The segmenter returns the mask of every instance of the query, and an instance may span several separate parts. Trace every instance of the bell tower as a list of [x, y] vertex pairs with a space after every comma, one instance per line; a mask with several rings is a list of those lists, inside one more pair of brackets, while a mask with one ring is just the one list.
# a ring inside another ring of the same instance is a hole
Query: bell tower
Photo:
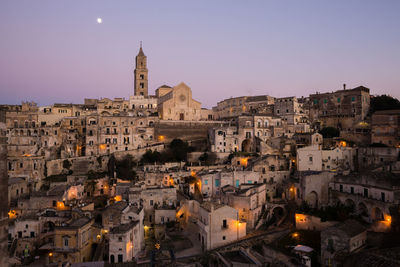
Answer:
[[140, 45], [140, 49], [138, 54], [136, 57], [136, 67], [134, 71], [134, 95], [137, 96], [141, 95], [147, 97], [148, 95], [148, 75], [147, 62], [147, 58], [144, 53], [142, 47], [142, 42]]

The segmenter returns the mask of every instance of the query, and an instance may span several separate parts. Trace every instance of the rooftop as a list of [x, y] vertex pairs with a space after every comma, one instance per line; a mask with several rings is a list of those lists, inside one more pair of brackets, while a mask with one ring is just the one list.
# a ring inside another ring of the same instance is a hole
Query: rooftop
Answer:
[[210, 202], [203, 202], [201, 205], [201, 207], [209, 212], [211, 212], [211, 209], [216, 210], [224, 206], [225, 206], [225, 204]]
[[111, 228], [110, 233], [111, 234], [120, 234], [125, 233], [130, 230], [136, 225], [140, 222], [138, 221], [133, 221], [131, 222], [126, 224], [122, 224], [116, 227]]
[[335, 228], [344, 232], [350, 237], [356, 236], [357, 235], [367, 230], [366, 229], [366, 228], [358, 222], [354, 220], [350, 219], [335, 225], [330, 228]]

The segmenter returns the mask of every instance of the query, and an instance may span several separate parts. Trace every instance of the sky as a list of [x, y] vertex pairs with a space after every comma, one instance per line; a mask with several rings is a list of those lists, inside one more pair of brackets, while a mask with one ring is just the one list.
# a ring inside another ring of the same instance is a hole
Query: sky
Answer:
[[[235, 96], [268, 94], [275, 97], [294, 96], [301, 97], [317, 92], [329, 92], [342, 89], [345, 82], [348, 89], [363, 85], [371, 89], [373, 95], [388, 94], [400, 99], [400, 1], [396, 0], [304, 0], [200, 1], [176, 0], [144, 1], [125, 0], [115, 1], [89, 0], [52, 1], [36, 0], [1, 0], [0, 5], [0, 104], [19, 104], [23, 101], [34, 101], [41, 105], [50, 105], [54, 103], [83, 103], [84, 98], [112, 98], [133, 96], [134, 63], [141, 41], [148, 60], [149, 78], [149, 94], [154, 94], [156, 88], [164, 84], [174, 86], [183, 81], [191, 87], [194, 99], [200, 101], [203, 107], [214, 107], [218, 101]], [[97, 24], [97, 17], [102, 17], [103, 23]]]

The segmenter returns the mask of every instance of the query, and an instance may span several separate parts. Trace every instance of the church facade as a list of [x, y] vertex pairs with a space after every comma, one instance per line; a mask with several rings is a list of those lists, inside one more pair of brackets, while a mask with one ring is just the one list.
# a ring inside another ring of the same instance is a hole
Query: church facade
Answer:
[[[191, 121], [210, 120], [213, 118], [213, 114], [212, 110], [202, 109], [201, 107], [201, 103], [192, 98], [192, 91], [190, 87], [183, 82], [173, 87], [165, 85], [158, 88], [155, 96], [148, 96], [148, 79], [147, 58], [143, 51], [142, 46], [141, 45], [135, 61], [136, 64], [134, 72], [135, 81], [134, 82], [134, 95], [130, 99], [131, 103], [130, 106], [134, 107], [143, 105], [152, 107], [153, 108], [157, 108], [158, 115], [160, 120], [185, 121]], [[135, 100], [135, 103], [131, 102]]]
[[201, 103], [197, 101], [192, 98], [192, 92], [190, 87], [185, 84], [186, 83], [181, 82], [181, 83], [172, 88], [171, 87], [163, 86], [157, 89], [156, 94], [158, 101], [158, 108], [159, 118], [163, 120], [197, 121], [202, 119], [201, 110]]

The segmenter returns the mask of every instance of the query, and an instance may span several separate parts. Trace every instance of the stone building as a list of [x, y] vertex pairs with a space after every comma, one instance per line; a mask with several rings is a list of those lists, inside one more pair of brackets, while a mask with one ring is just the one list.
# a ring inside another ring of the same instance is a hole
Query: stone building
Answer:
[[280, 117], [290, 125], [305, 123], [308, 121], [308, 117], [304, 111], [303, 112], [302, 104], [298, 102], [297, 98], [295, 97], [286, 97], [282, 98], [277, 98], [275, 99], [274, 108], [274, 115]]
[[86, 137], [85, 135], [86, 145], [86, 155], [97, 155], [108, 154], [120, 151], [128, 151], [148, 146], [155, 143], [154, 134], [154, 123], [159, 119], [156, 117], [142, 117], [120, 116], [95, 116], [89, 116], [86, 118], [87, 122]]
[[351, 89], [346, 89], [344, 84], [344, 89], [330, 93], [319, 93], [310, 95], [310, 118], [311, 122], [318, 122], [323, 127], [329, 127], [327, 126], [338, 128], [345, 131], [353, 129], [360, 122], [365, 120], [369, 111], [370, 101], [369, 89], [365, 87], [361, 86]]
[[230, 243], [243, 237], [246, 235], [246, 222], [240, 220], [238, 211], [235, 209], [226, 205], [209, 202], [204, 202], [200, 205], [199, 214], [199, 218], [197, 222], [199, 232], [198, 236], [203, 250], [210, 250], [224, 245]]
[[81, 217], [61, 226], [56, 226], [54, 236], [54, 245], [50, 262], [63, 262], [67, 261], [71, 263], [74, 263], [90, 261], [93, 254], [93, 244], [100, 241], [97, 237], [100, 233], [100, 229], [93, 225], [94, 220], [86, 217]]
[[386, 145], [392, 147], [396, 147], [400, 148], [400, 110], [388, 110], [384, 111], [378, 111], [372, 114], [372, 121], [371, 126], [372, 130], [371, 135], [371, 143], [378, 143]]
[[162, 87], [157, 89], [156, 93], [158, 100], [158, 113], [161, 120], [165, 120], [198, 121], [202, 119], [201, 110], [201, 103], [197, 101], [192, 98], [192, 90], [183, 82], [172, 88]]
[[354, 170], [355, 164], [354, 160], [355, 156], [355, 149], [348, 147], [337, 147], [333, 149], [322, 149], [322, 145], [314, 145], [310, 146], [297, 149], [297, 159], [296, 159], [298, 171], [312, 171], [339, 170]]
[[235, 208], [239, 213], [239, 219], [247, 223], [247, 230], [255, 228], [257, 223], [265, 208], [266, 200], [266, 184], [241, 184], [238, 188], [231, 186], [226, 186], [221, 189], [221, 199], [222, 203], [226, 204], [231, 207]]
[[217, 106], [213, 108], [214, 115], [216, 119], [227, 119], [235, 117], [246, 114], [253, 114], [262, 112], [264, 113], [268, 110], [270, 110], [270, 115], [272, 115], [273, 111], [274, 98], [270, 96], [266, 95], [260, 95], [258, 96], [248, 96], [236, 97], [223, 100], [217, 103]]
[[200, 172], [195, 176], [198, 177], [200, 184], [196, 186], [200, 186], [200, 191], [205, 197], [209, 197], [220, 196], [221, 190], [224, 186], [234, 186], [238, 188], [241, 184], [253, 184], [261, 182], [260, 179], [260, 174], [255, 172], [249, 171], [235, 171], [219, 170], [209, 172]]
[[[341, 175], [335, 176], [333, 180], [329, 183], [329, 193], [330, 203], [333, 205], [339, 203], [352, 208], [355, 213], [360, 215], [364, 220], [370, 223], [375, 221], [383, 229], [390, 229], [392, 222], [392, 217], [396, 212], [392, 213], [391, 209], [398, 210], [400, 203], [399, 174], [395, 174], [387, 172], [370, 172], [359, 175], [354, 174], [348, 175]], [[393, 222], [397, 220], [399, 218], [393, 218]]]
[[394, 147], [356, 147], [357, 163], [357, 171], [370, 170], [376, 170], [384, 168], [385, 169], [391, 165], [391, 164], [395, 164], [400, 161], [400, 148]]
[[139, 221], [131, 221], [131, 222], [119, 225], [110, 229], [109, 236], [109, 249], [108, 254], [110, 263], [118, 263], [132, 261], [138, 254], [142, 250], [142, 245], [143, 237], [139, 237], [141, 232], [139, 226]]
[[160, 210], [173, 210], [174, 212], [177, 204], [177, 197], [176, 188], [172, 187], [173, 188], [154, 187], [150, 187], [145, 189], [140, 192], [140, 200], [142, 203], [144, 210], [144, 217], [145, 215], [144, 221], [145, 225], [150, 226], [154, 225], [156, 216], [156, 210], [158, 210], [158, 215], [157, 219], [161, 220], [161, 214]]
[[350, 256], [349, 255], [358, 251], [362, 248], [366, 246], [367, 235], [367, 231], [361, 224], [354, 220], [348, 220], [328, 228], [321, 231], [321, 262], [322, 266], [341, 266], [346, 257]]

